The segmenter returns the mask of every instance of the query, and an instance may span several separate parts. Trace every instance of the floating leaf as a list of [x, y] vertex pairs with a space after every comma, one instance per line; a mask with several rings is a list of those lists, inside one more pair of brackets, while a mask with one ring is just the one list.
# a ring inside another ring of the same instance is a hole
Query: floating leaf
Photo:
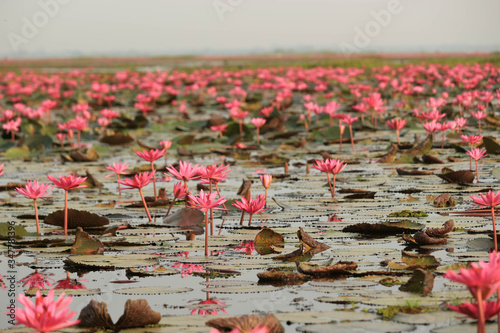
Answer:
[[297, 262], [297, 270], [301, 273], [309, 275], [316, 277], [323, 277], [343, 275], [349, 274], [358, 267], [357, 263], [350, 261], [339, 261], [331, 266], [331, 264], [323, 265], [316, 265], [308, 264], [301, 262]]
[[434, 284], [434, 276], [432, 272], [421, 269], [415, 269], [413, 274], [409, 281], [403, 285], [401, 285], [399, 289], [402, 291], [416, 293], [426, 296], [428, 294], [432, 291]]
[[134, 138], [127, 134], [119, 133], [117, 133], [112, 135], [106, 136], [100, 139], [100, 142], [105, 143], [112, 146], [119, 145], [126, 145], [132, 143], [134, 140]]
[[118, 289], [113, 291], [114, 293], [128, 295], [154, 295], [169, 294], [182, 293], [189, 292], [193, 290], [192, 288], [172, 288], [164, 286], [150, 286], [146, 287], [141, 287]]
[[95, 254], [102, 254], [104, 251], [104, 244], [99, 240], [97, 238], [91, 237], [80, 227], [78, 227], [76, 233], [75, 242], [71, 248], [71, 254], [82, 254], [86, 255]]
[[131, 254], [125, 254], [123, 255], [114, 256], [100, 255], [81, 255], [68, 257], [65, 263], [72, 266], [88, 268], [103, 269], [128, 268], [133, 267], [140, 267], [156, 265], [159, 263], [158, 259], [159, 255]]
[[394, 162], [399, 149], [398, 150], [398, 146], [394, 143], [391, 143], [391, 147], [387, 154], [386, 154], [379, 159], [378, 162], [379, 163], [392, 163]]
[[369, 223], [360, 223], [350, 226], [345, 227], [342, 231], [345, 232], [350, 232], [366, 234], [371, 235], [395, 235], [400, 234], [406, 232], [410, 232], [424, 228], [424, 225], [419, 223], [413, 222], [409, 220], [402, 220], [393, 222], [389, 221], [378, 223], [373, 224]]
[[[109, 224], [109, 220], [105, 217], [92, 213], [85, 211], [76, 210], [69, 208], [68, 211], [68, 216], [67, 225], [68, 229], [75, 229], [78, 227], [86, 228], [91, 227], [98, 227], [103, 226]], [[52, 213], [45, 217], [44, 223], [57, 226], [64, 227], [64, 210], [59, 210]]]
[[277, 318], [272, 314], [267, 314], [262, 316], [254, 315], [246, 315], [238, 317], [220, 318], [212, 319], [206, 322], [207, 326], [215, 328], [222, 332], [229, 332], [234, 330], [238, 330], [241, 332], [249, 332], [254, 329], [258, 327], [263, 327], [267, 328], [268, 332], [277, 333], [284, 333], [285, 330]]
[[131, 300], [130, 298], [125, 304], [124, 312], [115, 325], [113, 322], [107, 310], [107, 304], [104, 302], [98, 302], [92, 299], [89, 304], [83, 308], [78, 319], [80, 320], [79, 327], [83, 327], [92, 328], [97, 327], [119, 331], [124, 329], [158, 324], [161, 319], [161, 314], [152, 310], [145, 299]]
[[454, 207], [456, 204], [455, 199], [448, 194], [450, 193], [443, 193], [441, 194], [433, 200], [433, 206], [436, 207]]
[[292, 284], [296, 284], [297, 281], [302, 283], [311, 279], [311, 277], [307, 275], [301, 273], [297, 273], [290, 271], [284, 271], [277, 268], [269, 268], [267, 271], [259, 273], [257, 275], [259, 279], [259, 283], [275, 283]]
[[18, 225], [14, 222], [4, 222], [0, 223], [0, 240], [4, 240], [9, 239], [13, 236], [13, 232], [16, 239], [20, 239], [27, 235], [28, 235], [28, 233], [25, 228], [19, 225]]
[[475, 177], [473, 172], [469, 170], [462, 170], [460, 171], [455, 171], [449, 172], [442, 174], [437, 174], [438, 177], [450, 183], [465, 184], [469, 184], [473, 182]]
[[482, 144], [478, 147], [484, 147], [489, 155], [493, 154], [497, 154], [500, 153], [500, 145], [495, 139], [495, 138], [488, 136], [484, 136], [482, 139]]
[[10, 148], [5, 152], [4, 157], [8, 159], [17, 159], [26, 158], [30, 157], [30, 149], [26, 146], [22, 147], [14, 147]]
[[430, 255], [420, 255], [410, 254], [404, 251], [402, 251], [402, 261], [410, 267], [414, 267], [418, 268], [422, 267], [429, 268], [434, 268], [439, 266], [440, 264], [434, 256]]
[[127, 277], [130, 276], [138, 276], [143, 277], [150, 276], [171, 275], [181, 273], [177, 270], [171, 270], [166, 268], [162, 266], [158, 266], [160, 267], [157, 267], [153, 270], [148, 270], [132, 268], [127, 268], [126, 273]]

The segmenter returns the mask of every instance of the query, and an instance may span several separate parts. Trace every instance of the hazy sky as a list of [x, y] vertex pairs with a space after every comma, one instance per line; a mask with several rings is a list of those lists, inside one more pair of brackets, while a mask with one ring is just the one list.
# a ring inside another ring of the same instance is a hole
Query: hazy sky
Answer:
[[270, 0], [0, 0], [0, 57], [23, 57], [85, 55], [152, 55], [262, 53], [279, 50], [298, 51], [368, 52], [469, 51], [485, 51], [500, 50], [500, 1], [495, 0]]

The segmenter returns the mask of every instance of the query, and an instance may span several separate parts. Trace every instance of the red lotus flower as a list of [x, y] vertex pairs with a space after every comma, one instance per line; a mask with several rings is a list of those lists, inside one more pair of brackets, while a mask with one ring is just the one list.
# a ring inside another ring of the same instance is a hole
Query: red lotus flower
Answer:
[[[141, 152], [136, 152], [137, 155], [145, 160], [150, 162], [151, 166], [151, 171], [155, 171], [154, 162], [156, 160], [162, 157], [165, 153], [165, 149], [161, 150], [157, 149], [153, 149], [149, 151], [145, 150]], [[154, 198], [155, 202], [157, 199], [156, 180], [157, 179], [153, 178], [154, 194]]]
[[483, 157], [488, 156], [486, 153], [486, 149], [484, 148], [478, 149], [480, 148], [474, 148], [465, 152], [469, 155], [471, 159], [473, 159], [475, 160], [476, 168], [476, 182], [479, 183], [478, 170], [478, 160], [482, 159]]
[[46, 195], [53, 190], [49, 184], [40, 183], [36, 180], [28, 181], [24, 188], [15, 187], [15, 189], [18, 193], [34, 200], [35, 216], [36, 219], [37, 233], [40, 234], [40, 230], [38, 214], [37, 202], [36, 200], [40, 198], [46, 199], [47, 198], [52, 198], [47, 196]]
[[215, 132], [219, 132], [219, 137], [222, 138], [224, 130], [225, 132], [229, 124], [223, 124], [221, 125], [211, 126], [210, 129]]
[[[248, 200], [242, 196], [240, 201], [236, 200], [232, 205], [247, 213], [250, 215], [249, 220], [249, 227], [251, 224], [253, 214], [261, 213], [261, 212], [265, 211], [264, 207], [266, 203], [266, 199], [264, 195], [257, 195], [256, 199], [251, 198]], [[239, 224], [242, 225], [243, 221], [243, 214]]]
[[[313, 168], [322, 171], [326, 173], [331, 193], [333, 199], [335, 194], [335, 189], [336, 175], [342, 171], [348, 165], [344, 161], [336, 159], [328, 159], [324, 160], [316, 160], [316, 165], [313, 165]], [[330, 179], [329, 172], [333, 173], [333, 185]]]
[[39, 290], [37, 290], [35, 304], [29, 298], [22, 294], [18, 295], [18, 300], [25, 308], [16, 308], [16, 319], [18, 323], [37, 330], [39, 332], [49, 332], [59, 330], [63, 328], [78, 324], [81, 320], [70, 320], [78, 313], [70, 311], [69, 304], [73, 301], [71, 296], [66, 297], [64, 292], [59, 296], [57, 300], [54, 300], [54, 291], [52, 288], [46, 297], [42, 296]]
[[201, 179], [200, 183], [205, 184], [216, 184], [228, 180], [227, 175], [232, 169], [229, 169], [230, 165], [223, 165], [217, 166], [217, 164], [213, 164], [215, 165], [211, 165], [204, 167], [202, 166], [198, 167], [198, 174]]
[[478, 120], [478, 134], [481, 135], [481, 119], [483, 119], [487, 117], [487, 113], [482, 111], [477, 111], [476, 113], [472, 112], [471, 113], [472, 116]]
[[[472, 303], [466, 302], [457, 306], [451, 305], [445, 305], [450, 309], [465, 315], [473, 319], [479, 319], [479, 303]], [[500, 313], [500, 303], [495, 301], [486, 302], [488, 301], [483, 301], [483, 305], [485, 321], [489, 319]]]
[[[201, 211], [206, 213], [209, 209], [220, 210], [226, 210], [223, 208], [216, 208], [220, 205], [226, 202], [225, 196], [215, 200], [217, 194], [216, 192], [208, 194], [201, 190], [198, 197], [192, 195], [188, 195], [189, 201], [189, 205], [191, 208], [200, 209]], [[205, 256], [208, 256], [208, 214], [205, 214]]]
[[167, 170], [177, 179], [185, 182], [185, 183], [190, 180], [192, 180], [199, 179], [198, 172], [199, 165], [197, 163], [194, 167], [191, 163], [187, 164], [189, 163], [183, 161], [179, 161], [179, 171], [176, 170], [173, 166], [167, 167]]
[[138, 189], [146, 212], [148, 217], [149, 221], [152, 221], [151, 215], [150, 215], [148, 207], [143, 194], [142, 188], [153, 182], [153, 178], [155, 177], [155, 170], [150, 172], [146, 172], [137, 174], [131, 179], [118, 180], [118, 183], [128, 187], [123, 188], [124, 190], [133, 189]]
[[[128, 173], [124, 171], [127, 170], [129, 166], [127, 163], [123, 163], [119, 162], [120, 163], [113, 162], [113, 164], [112, 165], [108, 165], [105, 167], [109, 170], [113, 171], [117, 176], [117, 181], [120, 180], [120, 175], [128, 174]], [[118, 190], [120, 197], [121, 195], [121, 189], [119, 181], [118, 183]], [[106, 175], [105, 177], [110, 177], [114, 174], [108, 174], [110, 175]]]
[[81, 183], [85, 181], [88, 177], [80, 177], [73, 175], [63, 176], [59, 175], [59, 181], [57, 178], [47, 175], [47, 178], [53, 182], [56, 187], [60, 188], [65, 190], [65, 196], [64, 219], [64, 235], [67, 236], [67, 231], [68, 209], [68, 191], [71, 189], [86, 187], [86, 185], [81, 185]]
[[253, 118], [252, 117], [251, 122], [255, 127], [256, 125], [257, 143], [261, 142], [260, 141], [260, 136], [259, 138], [260, 132], [260, 127], [261, 127], [266, 123], [266, 119], [262, 118]]
[[396, 130], [398, 146], [400, 143], [399, 131], [406, 126], [406, 122], [407, 123], [405, 119], [392, 119], [386, 122], [386, 123], [389, 128]]
[[493, 236], [495, 251], [497, 251], [498, 250], [497, 245], [497, 236], [496, 229], [495, 216], [494, 207], [500, 204], [500, 191], [495, 194], [495, 193], [490, 190], [489, 190], [487, 194], [483, 195], [484, 194], [480, 193], [480, 197], [471, 196], [472, 199], [475, 204], [482, 206], [491, 207], [492, 220], [493, 226]]
[[434, 121], [430, 122], [427, 122], [423, 124], [424, 127], [428, 133], [432, 134], [439, 129], [439, 125]]
[[178, 183], [174, 184], [174, 199], [170, 204], [167, 212], [165, 216], [168, 216], [170, 212], [172, 207], [177, 199], [186, 199], [186, 197], [189, 193], [187, 192], [185, 186], [180, 182], [176, 182]]
[[1, 177], [4, 173], [3, 170], [4, 164], [3, 162], [1, 165], [0, 163], [0, 175]]

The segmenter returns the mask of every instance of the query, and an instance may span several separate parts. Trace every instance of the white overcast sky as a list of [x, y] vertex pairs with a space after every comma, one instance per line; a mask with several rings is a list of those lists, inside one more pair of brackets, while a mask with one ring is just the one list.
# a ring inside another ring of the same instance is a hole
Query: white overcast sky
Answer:
[[[139, 55], [224, 54], [268, 53], [280, 50], [306, 52], [325, 51], [340, 52], [342, 43], [355, 46], [355, 37], [369, 26], [376, 30], [361, 42], [366, 43], [357, 49], [362, 52], [479, 51], [491, 51], [500, 50], [500, 1], [496, 0], [293, 0], [0, 0], [0, 57], [89, 56]], [[390, 4], [399, 3], [399, 12], [390, 15], [384, 27], [376, 22], [372, 13], [386, 10]], [[218, 13], [217, 4], [220, 12], [226, 5], [226, 11]]]

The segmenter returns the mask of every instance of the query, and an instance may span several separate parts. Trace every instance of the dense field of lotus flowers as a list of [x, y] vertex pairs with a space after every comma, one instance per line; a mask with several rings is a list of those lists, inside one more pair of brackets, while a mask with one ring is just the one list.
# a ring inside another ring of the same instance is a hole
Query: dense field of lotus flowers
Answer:
[[[370, 330], [363, 322], [370, 321], [377, 331], [411, 331], [420, 325], [407, 318], [385, 322], [382, 306], [408, 309], [409, 293], [417, 296], [421, 314], [446, 313], [446, 320], [432, 322], [434, 332], [449, 332], [461, 324], [448, 307], [477, 321], [478, 332], [485, 332], [486, 322], [500, 313], [500, 307], [493, 297], [499, 286], [495, 208], [500, 202], [497, 186], [500, 170], [496, 168], [500, 146], [496, 139], [500, 122], [500, 67], [489, 64], [443, 65], [426, 63], [366, 68], [322, 67], [286, 67], [228, 70], [216, 68], [146, 72], [127, 70], [103, 74], [87, 69], [48, 73], [29, 70], [0, 73], [0, 182], [2, 213], [0, 231], [5, 258], [0, 264], [10, 273], [0, 277], [5, 295], [14, 291], [23, 307], [12, 310], [9, 325], [16, 321], [44, 333], [79, 323], [83, 331], [92, 326], [118, 330], [154, 324], [156, 331], [206, 331], [206, 316], [221, 317], [207, 324], [218, 331], [284, 332], [287, 321], [290, 331], [313, 332], [333, 331], [339, 320], [352, 320], [356, 328]], [[87, 301], [96, 295], [177, 295], [172, 305], [155, 296], [145, 297], [154, 305], [127, 303], [125, 313], [115, 324], [111, 319], [93, 324], [88, 319], [105, 310], [99, 302], [78, 305], [81, 314], [70, 312], [68, 293]], [[245, 308], [245, 293], [281, 293], [268, 309], [261, 303]], [[95, 275], [111, 269], [120, 280], [144, 285], [132, 291], [111, 286], [110, 275]], [[232, 302], [236, 315], [275, 313], [275, 316], [226, 318]], [[89, 279], [70, 279], [70, 272], [95, 278], [89, 289], [82, 284]], [[336, 310], [350, 304], [350, 315], [338, 319]], [[202, 319], [194, 322], [181, 316], [185, 308]], [[449, 282], [445, 279], [465, 284], [473, 297]], [[311, 316], [292, 320], [294, 312], [305, 312]], [[143, 322], [130, 319], [140, 307]], [[231, 295], [224, 299], [210, 297], [209, 292]], [[196, 295], [192, 288], [201, 282], [204, 289]], [[63, 276], [54, 287], [52, 274]], [[365, 286], [376, 286], [369, 295]], [[37, 297], [34, 304], [24, 295]], [[481, 233], [491, 238], [472, 238]], [[64, 294], [55, 300], [58, 288]], [[199, 299], [195, 307], [188, 299]], [[383, 298], [388, 289], [393, 296]]]

